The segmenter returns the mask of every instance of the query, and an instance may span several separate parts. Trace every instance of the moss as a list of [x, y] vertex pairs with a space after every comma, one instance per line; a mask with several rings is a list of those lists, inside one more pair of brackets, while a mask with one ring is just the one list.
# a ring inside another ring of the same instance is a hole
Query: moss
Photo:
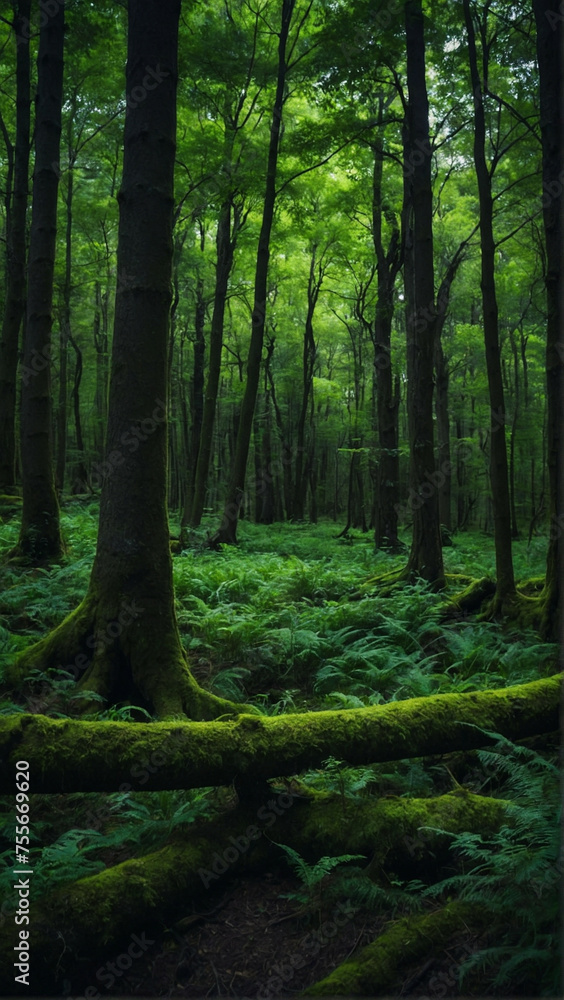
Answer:
[[[360, 709], [323, 711], [272, 717], [238, 717], [221, 722], [130, 723], [60, 720], [31, 715], [0, 718], [0, 747], [5, 761], [29, 760], [37, 791], [112, 791], [125, 782], [132, 784], [146, 759], [159, 762], [144, 775], [144, 789], [187, 788], [230, 783], [236, 776], [260, 779], [296, 773], [320, 765], [330, 754], [351, 764], [373, 763], [475, 748], [489, 742], [477, 728], [498, 732], [513, 740], [558, 729], [561, 676], [554, 676], [500, 690], [429, 696]], [[8, 769], [0, 770], [0, 790], [11, 791]]]
[[475, 908], [454, 901], [438, 911], [420, 916], [402, 918], [388, 925], [386, 929], [374, 942], [363, 949], [356, 956], [342, 964], [328, 976], [304, 991], [303, 996], [378, 996], [398, 983], [402, 972], [407, 964], [440, 953], [453, 934], [471, 924], [480, 927], [488, 917]]

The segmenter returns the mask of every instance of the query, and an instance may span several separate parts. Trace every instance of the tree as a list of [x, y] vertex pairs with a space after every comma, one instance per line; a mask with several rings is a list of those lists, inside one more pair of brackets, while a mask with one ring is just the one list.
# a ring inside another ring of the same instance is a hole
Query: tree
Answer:
[[433, 368], [437, 318], [435, 304], [433, 253], [431, 162], [431, 148], [429, 138], [428, 101], [425, 74], [425, 51], [422, 0], [407, 0], [405, 7], [408, 93], [406, 158], [403, 170], [408, 179], [413, 217], [412, 267], [408, 269], [406, 296], [408, 304], [408, 405], [411, 489], [413, 516], [413, 535], [407, 570], [408, 575], [416, 574], [439, 588], [444, 583], [437, 489], [433, 482], [435, 467], [433, 416]]
[[30, 51], [28, 30], [31, 0], [19, 0], [15, 11], [13, 25], [17, 45], [16, 68], [16, 128], [15, 147], [10, 143], [6, 126], [0, 115], [0, 125], [8, 146], [8, 156], [13, 158], [13, 190], [8, 179], [6, 198], [7, 202], [6, 225], [6, 291], [0, 351], [0, 492], [13, 492], [15, 484], [16, 431], [15, 427], [16, 405], [16, 383], [19, 336], [25, 305], [26, 216], [27, 212], [30, 139]]
[[[495, 245], [493, 227], [492, 173], [497, 159], [496, 155], [492, 169], [488, 169], [486, 158], [486, 125], [484, 103], [484, 88], [488, 82], [480, 79], [474, 24], [469, 0], [462, 0], [468, 40], [468, 52], [474, 111], [474, 159], [478, 186], [480, 213], [481, 281], [484, 335], [490, 406], [490, 477], [493, 507], [496, 557], [496, 590], [492, 610], [501, 609], [513, 600], [516, 592], [511, 548], [511, 518], [505, 424], [506, 413], [500, 353], [495, 275]], [[487, 72], [489, 50], [483, 34], [483, 56], [485, 71]]]
[[254, 301], [252, 315], [252, 329], [247, 364], [247, 377], [240, 415], [235, 449], [221, 525], [211, 540], [213, 547], [225, 542], [235, 544], [237, 540], [237, 525], [241, 503], [243, 498], [247, 462], [251, 437], [254, 412], [259, 383], [266, 315], [268, 269], [270, 252], [270, 241], [276, 197], [276, 178], [284, 101], [288, 68], [287, 59], [287, 46], [295, 0], [282, 0], [281, 21], [278, 48], [278, 64], [276, 90], [272, 114], [262, 221], [257, 251], [254, 286]]
[[106, 476], [102, 491], [97, 549], [87, 595], [77, 609], [54, 632], [24, 654], [14, 669], [20, 676], [37, 663], [44, 668], [67, 662], [83, 688], [115, 701], [131, 696], [162, 718], [187, 714], [193, 718], [210, 718], [230, 711], [235, 706], [200, 689], [190, 674], [180, 640], [175, 615], [166, 499], [168, 346], [171, 293], [173, 198], [176, 122], [177, 38], [180, 0], [130, 1], [129, 11], [123, 175], [119, 195], [120, 219], [117, 272], [124, 276], [117, 288], [106, 449]]
[[550, 528], [542, 627], [544, 637], [559, 641], [564, 617], [562, 605], [562, 576], [564, 572], [563, 513], [564, 484], [562, 480], [562, 430], [564, 398], [564, 308], [562, 300], [562, 185], [561, 160], [562, 82], [562, 17], [551, 0], [533, 0], [537, 32], [537, 54], [540, 78], [540, 104], [543, 157], [542, 167], [543, 187], [542, 205], [546, 250], [545, 279], [547, 310], [546, 371], [548, 438], [547, 442], [550, 504]]
[[63, 552], [58, 501], [54, 483], [51, 420], [52, 411], [50, 365], [54, 266], [55, 262], [63, 74], [64, 4], [59, 4], [53, 14], [42, 16], [38, 57], [38, 73], [32, 213], [27, 282], [26, 325], [24, 339], [21, 410], [21, 448], [23, 503], [21, 530], [16, 552], [35, 562], [60, 558]]

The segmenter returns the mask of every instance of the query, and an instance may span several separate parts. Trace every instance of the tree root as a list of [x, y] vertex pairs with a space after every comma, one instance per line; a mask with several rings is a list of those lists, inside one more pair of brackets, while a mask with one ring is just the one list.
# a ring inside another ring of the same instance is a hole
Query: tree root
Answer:
[[[182, 719], [207, 720], [225, 716], [257, 712], [252, 707], [215, 696], [201, 688], [190, 673], [173, 613], [167, 613], [167, 603], [148, 596], [138, 599], [124, 593], [100, 596], [90, 593], [72, 613], [51, 633], [18, 656], [6, 672], [6, 680], [15, 692], [24, 690], [31, 670], [63, 669], [77, 681], [77, 691], [86, 695], [91, 691], [112, 705], [126, 701], [143, 708], [160, 719]], [[99, 710], [99, 701], [87, 698], [80, 704], [83, 712]]]

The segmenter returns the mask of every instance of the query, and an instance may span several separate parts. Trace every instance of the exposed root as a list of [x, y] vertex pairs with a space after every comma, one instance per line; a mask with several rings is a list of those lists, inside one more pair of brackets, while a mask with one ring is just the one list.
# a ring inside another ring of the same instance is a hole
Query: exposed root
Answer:
[[[257, 711], [251, 707], [220, 698], [201, 688], [190, 673], [173, 615], [167, 615], [161, 603], [146, 597], [140, 601], [126, 596], [89, 594], [75, 610], [48, 636], [22, 653], [6, 671], [6, 680], [13, 690], [22, 691], [32, 670], [63, 669], [77, 681], [77, 691], [99, 695], [110, 704], [129, 702], [143, 708], [160, 720], [189, 718], [196, 721]], [[99, 709], [97, 700], [85, 698], [80, 704], [83, 712]]]

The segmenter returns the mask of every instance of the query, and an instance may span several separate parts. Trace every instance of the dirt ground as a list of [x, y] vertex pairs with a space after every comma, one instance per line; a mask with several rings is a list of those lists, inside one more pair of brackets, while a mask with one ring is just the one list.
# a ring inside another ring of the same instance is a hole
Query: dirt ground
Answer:
[[[323, 978], [360, 948], [374, 941], [391, 914], [370, 914], [354, 908], [349, 901], [333, 902], [312, 914], [299, 913], [300, 903], [282, 897], [300, 888], [298, 881], [279, 872], [268, 872], [260, 877], [247, 877], [232, 882], [228, 888], [210, 895], [210, 904], [206, 910], [193, 912], [187, 905], [187, 913], [158, 937], [147, 935], [147, 951], [123, 973], [113, 964], [114, 977], [108, 969], [109, 961], [100, 978], [100, 964], [86, 968], [67, 993], [78, 1000], [79, 995], [94, 1000], [108, 1000], [112, 997], [181, 997], [193, 1000], [200, 998], [232, 997], [244, 1000], [273, 1000], [298, 996], [308, 986]], [[457, 989], [457, 971], [462, 961], [486, 942], [469, 932], [456, 938], [442, 954], [401, 970], [394, 991], [388, 995], [395, 998], [416, 997], [420, 1000], [443, 1000], [461, 995]], [[483, 992], [465, 991], [464, 996], [484, 997]]]

